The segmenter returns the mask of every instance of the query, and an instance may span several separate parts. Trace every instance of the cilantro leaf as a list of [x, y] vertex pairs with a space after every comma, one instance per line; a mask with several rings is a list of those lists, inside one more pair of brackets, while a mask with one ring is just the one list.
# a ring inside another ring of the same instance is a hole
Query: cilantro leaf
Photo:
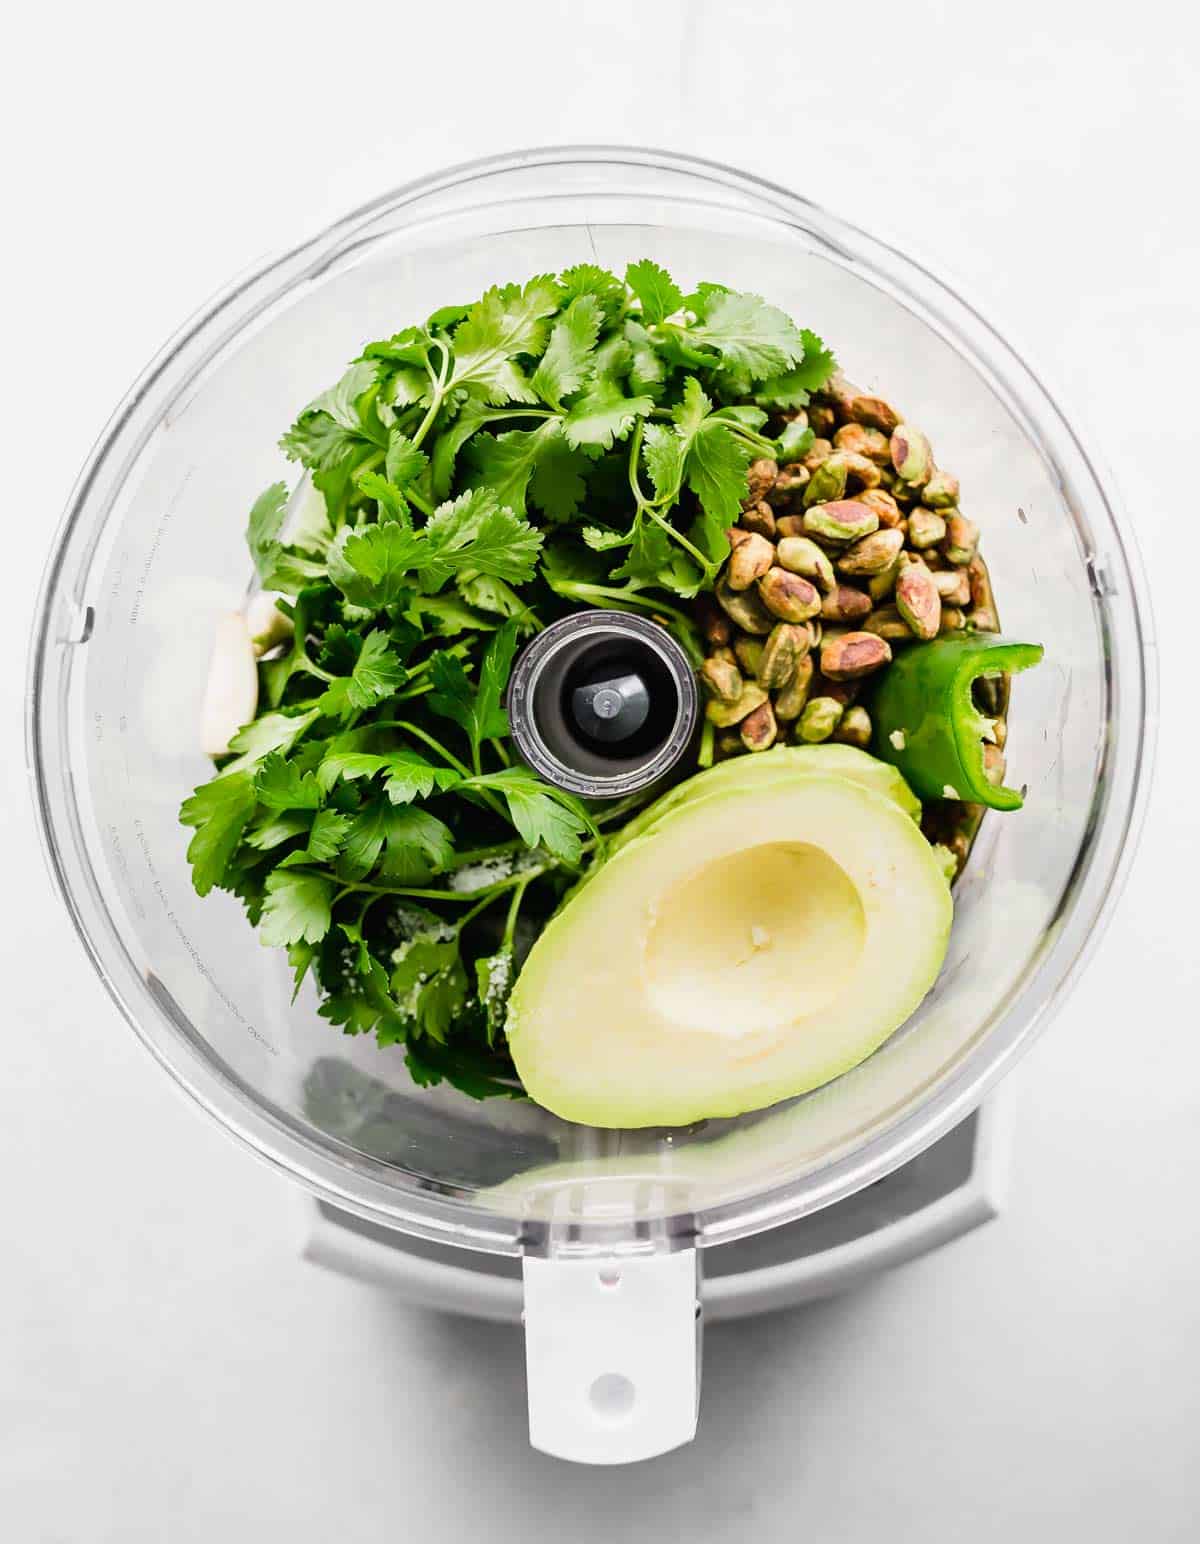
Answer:
[[670, 504], [678, 495], [682, 480], [698, 495], [704, 516], [698, 527], [699, 540], [692, 539], [713, 563], [723, 560], [728, 548], [722, 531], [736, 519], [748, 490], [746, 471], [753, 453], [734, 431], [726, 409], [714, 414], [712, 403], [695, 377], [688, 377], [680, 402], [673, 408], [674, 430], [658, 424], [648, 425], [643, 434], [643, 458], [659, 504]]
[[329, 716], [345, 716], [366, 710], [394, 694], [407, 678], [407, 673], [392, 648], [388, 635], [380, 630], [367, 635], [349, 677], [333, 681], [318, 700], [318, 707]]
[[380, 522], [394, 521], [409, 529], [413, 526], [408, 501], [402, 489], [394, 483], [374, 472], [359, 472], [355, 478], [355, 485], [366, 497], [374, 499], [378, 505]]
[[304, 410], [304, 414], [324, 413], [342, 428], [357, 433], [363, 432], [364, 418], [359, 406], [359, 399], [378, 381], [379, 367], [375, 360], [364, 360], [354, 362], [334, 386], [314, 399]]
[[572, 300], [585, 296], [595, 299], [600, 308], [604, 325], [611, 325], [619, 318], [626, 305], [626, 291], [623, 282], [610, 272], [594, 264], [580, 262], [559, 275], [564, 304], [568, 305]]
[[416, 752], [405, 749], [381, 753], [354, 751], [332, 751], [326, 754], [317, 770], [316, 777], [321, 788], [327, 793], [339, 780], [350, 781], [363, 778], [372, 778], [380, 771], [389, 775], [383, 789], [393, 804], [409, 803], [414, 799], [428, 797], [436, 790], [446, 790], [458, 782], [460, 774], [452, 768], [435, 767]]
[[[376, 1031], [381, 1043], [387, 1033], [392, 1039], [404, 1039], [403, 1026], [398, 1007], [389, 993], [387, 972], [373, 955], [366, 952], [358, 973], [344, 975], [334, 985], [322, 971], [322, 984], [334, 987], [318, 1010], [320, 1016], [341, 1027], [346, 1034], [354, 1035]], [[393, 1026], [398, 1027], [399, 1033], [391, 1036]]]
[[247, 828], [243, 839], [247, 845], [260, 852], [270, 851], [297, 836], [309, 834], [309, 815], [305, 812], [272, 814], [261, 820], [257, 820]]
[[509, 509], [501, 506], [491, 489], [469, 490], [454, 501], [439, 506], [423, 531], [428, 547], [419, 557], [418, 570], [423, 587], [434, 592], [453, 574], [466, 568], [516, 583], [526, 582], [533, 574], [543, 538], [539, 532]]
[[397, 806], [386, 800], [372, 803], [354, 819], [344, 839], [340, 867], [350, 878], [360, 878], [379, 865], [382, 875], [401, 884], [420, 883], [449, 864], [453, 856], [453, 835], [445, 823], [424, 810], [410, 806]]
[[676, 498], [681, 484], [685, 449], [679, 434], [663, 424], [646, 424], [643, 434], [643, 458], [654, 489], [657, 503], [669, 503]]
[[193, 887], [202, 897], [221, 884], [257, 803], [253, 780], [248, 772], [222, 775], [197, 788], [181, 807], [180, 816], [183, 823], [197, 828], [188, 846], [187, 857], [192, 866]]
[[[628, 578], [638, 588], [653, 586], [668, 590], [689, 599], [698, 592], [706, 577], [699, 565], [670, 538], [662, 526], [643, 516], [635, 525], [628, 555], [613, 577]], [[689, 536], [694, 537], [694, 527]]]
[[793, 420], [786, 423], [776, 442], [775, 458], [781, 466], [798, 460], [810, 449], [815, 437], [812, 427], [797, 420]]
[[394, 521], [357, 530], [345, 526], [330, 547], [327, 560], [329, 577], [350, 603], [372, 610], [380, 609], [397, 601], [408, 584], [424, 540], [423, 535]]
[[663, 528], [651, 520], [643, 518], [635, 524], [627, 557], [614, 573], [614, 577], [631, 579], [640, 585], [652, 585], [659, 582], [660, 574], [670, 566], [673, 543]]
[[427, 367], [433, 337], [426, 328], [408, 327], [392, 335], [389, 339], [370, 343], [364, 348], [360, 357], [364, 360], [378, 360], [396, 364], [419, 367]]
[[312, 771], [303, 773], [294, 763], [289, 761], [277, 750], [265, 757], [254, 779], [256, 799], [267, 809], [277, 811], [317, 809], [321, 802], [321, 790]]
[[747, 404], [737, 404], [722, 406], [713, 416], [719, 421], [736, 423], [754, 432], [761, 431], [768, 419], [768, 414], [761, 408]]
[[246, 538], [255, 566], [261, 577], [265, 578], [276, 564], [280, 548], [280, 537], [288, 501], [288, 491], [284, 482], [276, 482], [264, 491], [253, 504], [249, 517]]
[[724, 366], [746, 371], [752, 379], [764, 379], [786, 370], [803, 357], [804, 345], [798, 329], [783, 312], [755, 295], [747, 293], [716, 294], [707, 306], [704, 319], [687, 330], [687, 338], [717, 352]]
[[288, 947], [288, 959], [293, 971], [293, 987], [292, 1002], [294, 1002], [316, 956], [316, 947], [302, 940]]
[[651, 325], [662, 322], [682, 308], [684, 304], [683, 294], [667, 272], [648, 258], [628, 265], [625, 275], [626, 283], [640, 302], [644, 320]]
[[747, 469], [753, 457], [751, 450], [737, 437], [718, 422], [711, 421], [693, 436], [686, 458], [686, 483], [697, 495], [705, 513], [717, 523], [717, 536], [720, 546], [707, 554], [715, 560], [723, 559], [729, 547], [723, 536], [724, 529], [737, 520], [741, 505], [748, 492]]
[[549, 519], [557, 523], [567, 522], [577, 513], [586, 495], [585, 471], [590, 463], [587, 451], [572, 449], [560, 430], [549, 437], [534, 465], [528, 488], [528, 498]]
[[490, 288], [453, 331], [455, 361], [448, 389], [462, 388], [490, 403], [531, 402], [537, 399], [517, 362], [518, 356], [537, 357], [547, 345], [547, 319], [558, 310], [561, 293], [552, 278], [539, 275], [522, 287], [513, 284]]
[[537, 619], [527, 602], [510, 586], [503, 580], [487, 575], [476, 575], [468, 577], [459, 576], [457, 583], [464, 600], [483, 611], [495, 613], [502, 617], [516, 619], [522, 630], [529, 631], [538, 627]]
[[457, 1044], [443, 1045], [429, 1039], [423, 1039], [417, 1042], [409, 1041], [406, 1046], [405, 1063], [413, 1082], [422, 1087], [435, 1086], [444, 1080], [470, 1097], [480, 1100], [495, 1097], [522, 1098], [525, 1094], [513, 1074], [507, 1082], [497, 1075], [495, 1062]]
[[680, 437], [686, 446], [698, 431], [705, 420], [713, 412], [713, 403], [696, 377], [688, 377], [685, 382], [680, 402], [671, 411]]
[[474, 609], [456, 594], [449, 593], [438, 596], [415, 596], [408, 598], [406, 614], [415, 619], [428, 635], [445, 638], [459, 637], [465, 632], [486, 632], [497, 625], [494, 618]]
[[223, 774], [246, 770], [257, 765], [274, 751], [288, 752], [320, 715], [318, 708], [312, 708], [306, 712], [294, 714], [283, 711], [267, 713], [240, 729], [230, 741], [230, 749], [236, 753], [236, 759], [223, 770]]
[[661, 387], [667, 376], [667, 369], [648, 332], [640, 323], [630, 319], [624, 323], [623, 335], [630, 351], [628, 374], [629, 381], [634, 390], [654, 396], [661, 394]]
[[596, 345], [602, 320], [601, 307], [594, 296], [584, 295], [571, 301], [554, 323], [545, 352], [532, 378], [531, 385], [534, 392], [556, 410], [561, 407], [563, 398], [579, 390], [589, 378], [594, 367], [593, 351]]
[[426, 454], [419, 449], [402, 433], [393, 429], [388, 439], [385, 461], [386, 477], [390, 482], [400, 486], [413, 482], [430, 464]]
[[307, 853], [311, 860], [318, 863], [329, 863], [337, 856], [353, 821], [350, 815], [327, 809], [318, 813], [308, 834]]
[[804, 351], [803, 367], [809, 374], [810, 388], [814, 390], [824, 387], [837, 368], [835, 356], [816, 333], [804, 327], [801, 331]]
[[360, 407], [360, 401], [377, 382], [379, 366], [375, 360], [363, 360], [352, 365], [335, 386], [311, 401], [279, 443], [285, 454], [312, 469], [331, 471], [353, 463], [386, 443], [385, 431], [374, 412], [373, 402]]
[[637, 418], [647, 416], [653, 409], [654, 401], [646, 395], [626, 396], [621, 387], [610, 375], [597, 378], [571, 406], [564, 420], [564, 431], [568, 442], [574, 449], [584, 445], [598, 445], [606, 449], [612, 446], [614, 439], [623, 439], [631, 430]]
[[390, 987], [401, 1013], [413, 1022], [419, 1032], [441, 1042], [445, 1041], [456, 1015], [466, 1001], [467, 983], [461, 960], [457, 933], [451, 929], [449, 938], [436, 919], [431, 919], [431, 926], [402, 943], [395, 952], [395, 964], [390, 980]]
[[464, 781], [459, 787], [493, 788], [504, 798], [511, 820], [524, 841], [532, 848], [542, 845], [550, 855], [574, 865], [582, 854], [581, 835], [594, 828], [582, 805], [571, 795], [546, 784], [534, 773], [523, 768], [513, 767]]
[[291, 945], [302, 941], [315, 945], [328, 931], [331, 924], [331, 908], [334, 886], [332, 881], [322, 876], [280, 868], [267, 877], [260, 927], [260, 939], [267, 946]]
[[510, 509], [501, 507], [490, 488], [467, 491], [454, 501], [441, 505], [421, 530], [410, 530], [395, 522], [353, 530], [346, 527], [329, 549], [328, 575], [351, 603], [377, 610], [398, 601], [414, 574], [426, 591], [435, 592], [455, 573], [467, 569], [520, 583], [531, 577], [543, 537]]
[[623, 532], [595, 526], [582, 527], [579, 533], [586, 545], [593, 551], [600, 552], [613, 550], [628, 546], [635, 536], [635, 529]]
[[523, 518], [526, 513], [526, 488], [538, 462], [559, 430], [558, 421], [552, 420], [534, 431], [511, 431], [498, 436], [478, 434], [468, 448], [470, 470], [465, 480], [467, 488], [487, 488], [501, 504]]
[[495, 634], [485, 652], [480, 668], [478, 686], [473, 686], [460, 661], [450, 654], [443, 653], [434, 657], [429, 673], [436, 690], [427, 698], [433, 711], [457, 723], [468, 735], [474, 757], [485, 740], [505, 736], [508, 732], [508, 718], [503, 706], [503, 697], [516, 647], [517, 631], [515, 623], [510, 620]]
[[485, 403], [470, 399], [461, 408], [451, 423], [438, 435], [431, 454], [431, 473], [433, 496], [441, 502], [450, 493], [457, 458], [464, 445], [483, 425], [495, 416], [494, 411]]
[[834, 357], [816, 334], [807, 329], [801, 329], [800, 336], [802, 341], [803, 355], [800, 362], [787, 371], [763, 382], [754, 393], [756, 400], [768, 406], [784, 409], [806, 406], [812, 393], [824, 386], [837, 366]]

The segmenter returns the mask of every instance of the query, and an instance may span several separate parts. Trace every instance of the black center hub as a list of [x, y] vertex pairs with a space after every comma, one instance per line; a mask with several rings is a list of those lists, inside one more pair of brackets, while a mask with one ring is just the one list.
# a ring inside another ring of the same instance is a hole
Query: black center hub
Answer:
[[513, 741], [525, 762], [555, 785], [590, 798], [620, 798], [659, 780], [687, 750], [697, 724], [699, 707], [695, 675], [683, 650], [661, 626], [642, 617], [620, 612], [589, 611], [564, 618], [540, 633], [518, 658], [510, 683], [507, 704]]

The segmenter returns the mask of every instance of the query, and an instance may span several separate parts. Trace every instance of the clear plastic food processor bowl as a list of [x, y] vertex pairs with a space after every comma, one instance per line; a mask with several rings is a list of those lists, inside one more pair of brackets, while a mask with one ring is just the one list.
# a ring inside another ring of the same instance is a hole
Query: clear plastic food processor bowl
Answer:
[[[960, 1122], [1035, 1037], [1079, 969], [1123, 878], [1145, 791], [1153, 697], [1150, 627], [1142, 583], [1112, 489], [1028, 364], [960, 297], [912, 260], [791, 193], [713, 164], [628, 149], [567, 149], [506, 156], [452, 170], [391, 193], [232, 285], [175, 337], [121, 405], [77, 485], [49, 566], [32, 657], [30, 744], [36, 798], [50, 859], [79, 934], [132, 1027], [175, 1080], [247, 1145], [324, 1197], [373, 1221], [469, 1249], [525, 1255], [534, 1441], [554, 1451], [602, 1460], [641, 1456], [684, 1439], [695, 1420], [693, 1253], [811, 1213], [887, 1174]], [[832, 342], [849, 377], [900, 404], [962, 483], [964, 510], [980, 523], [1006, 634], [1045, 644], [1046, 662], [1014, 683], [1008, 781], [1028, 786], [1023, 813], [989, 816], [956, 899], [952, 945], [938, 984], [913, 1019], [866, 1063], [814, 1094], [750, 1116], [673, 1130], [617, 1132], [570, 1126], [528, 1103], [475, 1102], [451, 1090], [413, 1087], [399, 1051], [341, 1035], [318, 1017], [311, 990], [292, 1007], [286, 959], [260, 945], [232, 896], [193, 894], [179, 802], [211, 769], [199, 749], [200, 709], [216, 612], [241, 605], [250, 575], [243, 534], [250, 502], [272, 480], [293, 475], [275, 443], [297, 411], [365, 342], [497, 283], [590, 260], [616, 270], [646, 255], [685, 283], [711, 278], [765, 295]]]

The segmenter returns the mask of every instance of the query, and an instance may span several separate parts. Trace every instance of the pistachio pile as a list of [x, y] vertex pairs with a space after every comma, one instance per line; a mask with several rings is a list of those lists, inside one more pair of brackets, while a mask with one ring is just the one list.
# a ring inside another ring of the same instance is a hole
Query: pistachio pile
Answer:
[[[789, 465], [759, 459], [749, 468], [749, 492], [737, 525], [728, 531], [731, 553], [713, 595], [700, 601], [700, 624], [708, 653], [701, 670], [716, 758], [766, 750], [786, 735], [804, 744], [832, 740], [867, 748], [873, 731], [869, 711], [856, 701], [865, 684], [890, 664], [895, 650], [965, 629], [994, 633], [1000, 628], [987, 567], [978, 553], [979, 528], [959, 510], [959, 480], [936, 465], [928, 438], [885, 401], [835, 375], [806, 408], [784, 415], [815, 434], [802, 459]], [[986, 710], [997, 719], [996, 744], [987, 747], [989, 775], [1001, 782], [1004, 772], [1003, 683], [998, 683]]]

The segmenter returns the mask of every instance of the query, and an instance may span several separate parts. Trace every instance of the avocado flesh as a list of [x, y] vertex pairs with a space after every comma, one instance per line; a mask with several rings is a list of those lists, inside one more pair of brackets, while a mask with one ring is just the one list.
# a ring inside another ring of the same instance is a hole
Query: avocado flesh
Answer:
[[545, 928], [525, 961], [510, 1002], [507, 1032], [513, 1060], [531, 1098], [564, 1119], [611, 1129], [681, 1124], [758, 1109], [821, 1086], [867, 1058], [909, 1017], [934, 982], [945, 955], [953, 913], [949, 889], [932, 850], [912, 820], [888, 798], [847, 778], [799, 774], [735, 783], [667, 812], [584, 885]]
[[646, 831], [663, 816], [681, 807], [685, 803], [744, 782], [758, 789], [763, 779], [802, 773], [845, 777], [889, 798], [919, 823], [923, 807], [898, 769], [855, 747], [842, 745], [778, 746], [770, 751], [728, 759], [681, 782], [628, 822], [609, 844], [610, 857]]

